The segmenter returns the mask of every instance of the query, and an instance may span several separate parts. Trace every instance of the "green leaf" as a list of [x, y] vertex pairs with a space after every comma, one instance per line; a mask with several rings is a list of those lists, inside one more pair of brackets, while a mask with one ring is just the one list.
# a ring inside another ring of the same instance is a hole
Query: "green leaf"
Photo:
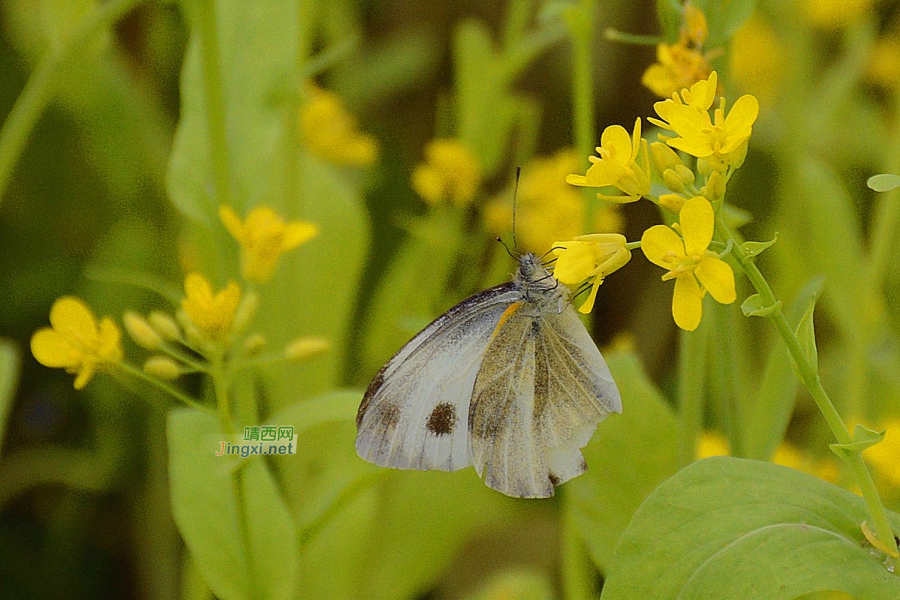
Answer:
[[241, 600], [261, 597], [288, 600], [293, 598], [297, 581], [297, 543], [294, 525], [264, 460], [249, 461], [237, 474], [229, 470], [230, 458], [214, 456], [221, 440], [225, 439], [214, 416], [194, 410], [182, 409], [169, 412], [167, 431], [169, 443], [169, 468], [173, 516], [198, 569], [214, 593], [224, 600]]
[[[776, 337], [763, 369], [761, 382], [755, 394], [756, 401], [746, 413], [747, 417], [742, 438], [746, 457], [762, 460], [768, 460], [783, 439], [792, 415], [799, 386], [799, 381], [795, 374], [794, 364], [781, 337]], [[809, 300], [820, 293], [824, 282], [824, 278], [817, 278], [806, 285], [795, 300], [791, 303], [787, 316], [789, 323], [794, 324], [799, 323], [803, 310], [809, 306]]]
[[741, 249], [744, 251], [748, 258], [754, 258], [776, 243], [779, 235], [776, 233], [774, 238], [767, 242], [758, 242], [748, 241], [741, 244]]
[[868, 187], [877, 192], [887, 192], [900, 187], [900, 175], [890, 174], [880, 174], [870, 177], [867, 181]]
[[860, 452], [880, 442], [884, 439], [886, 432], [884, 431], [879, 432], [857, 424], [853, 433], [853, 442], [846, 444], [830, 444], [831, 450], [842, 459], [847, 461]]
[[20, 356], [17, 348], [12, 342], [0, 338], [0, 448], [2, 448], [7, 422], [15, 397], [15, 393], [18, 383], [20, 364]]
[[[716, 457], [692, 464], [665, 482], [647, 498], [627, 528], [616, 551], [616, 562], [603, 588], [602, 600], [687, 600], [717, 598], [733, 600], [791, 600], [807, 593], [832, 590], [845, 592], [860, 600], [882, 600], [900, 595], [900, 577], [887, 571], [878, 558], [864, 546], [860, 525], [868, 516], [863, 498], [809, 475], [777, 465], [743, 459]], [[900, 515], [890, 514], [895, 528], [900, 527]]]
[[771, 305], [766, 305], [759, 294], [754, 294], [745, 299], [741, 306], [741, 309], [744, 315], [748, 317], [752, 316], [761, 317], [768, 317], [783, 306], [780, 300]]
[[585, 474], [560, 487], [571, 507], [573, 518], [593, 561], [601, 571], [607, 572], [612, 565], [613, 553], [621, 535], [639, 506], [657, 485], [677, 471], [676, 434], [679, 428], [676, 417], [661, 394], [650, 381], [634, 354], [615, 353], [608, 356], [608, 364], [622, 395], [623, 413], [612, 415], [600, 425], [592, 441], [582, 452], [589, 467]]
[[[268, 0], [264, 11], [258, 5], [240, 0], [219, 0], [214, 3], [219, 49], [219, 58], [226, 115], [226, 131], [229, 174], [235, 207], [240, 212], [263, 197], [271, 184], [277, 153], [280, 149], [285, 106], [275, 99], [283, 96], [283, 88], [295, 70], [299, 42], [297, 3], [290, 0]], [[211, 195], [213, 176], [206, 102], [207, 96], [200, 52], [200, 38], [194, 25], [181, 78], [181, 116], [177, 129], [167, 175], [167, 187], [175, 206], [187, 217], [209, 226], [218, 224], [217, 207]], [[185, 10], [189, 23], [193, 23], [193, 10]], [[182, 3], [189, 9], [193, 3]]]
[[[808, 300], [807, 308], [800, 320], [795, 332], [802, 348], [807, 358], [814, 370], [818, 371], [818, 351], [816, 345], [814, 322], [814, 308], [819, 294], [812, 294]], [[802, 380], [802, 376], [797, 368], [797, 377]]]

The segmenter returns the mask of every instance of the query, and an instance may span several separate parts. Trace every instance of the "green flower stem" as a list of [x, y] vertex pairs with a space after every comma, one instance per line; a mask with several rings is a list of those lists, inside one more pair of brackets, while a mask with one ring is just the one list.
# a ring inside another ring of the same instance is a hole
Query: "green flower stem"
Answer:
[[594, 586], [590, 564], [584, 546], [573, 518], [570, 496], [566, 490], [560, 489], [556, 492], [562, 495], [561, 501], [562, 533], [562, 555], [561, 562], [563, 596], [564, 600], [589, 600], [594, 597], [593, 590]]
[[708, 327], [701, 323], [700, 327], [694, 332], [679, 330], [679, 399], [681, 430], [678, 441], [678, 451], [679, 463], [684, 466], [693, 462], [696, 458], [696, 443], [702, 431], [705, 404], [706, 350], [708, 346]]
[[197, 21], [196, 26], [200, 41], [200, 51], [205, 91], [207, 128], [217, 204], [221, 206], [233, 206], [231, 194], [227, 132], [227, 116], [221, 68], [215, 4], [212, 0], [200, 0], [196, 6]]
[[[824, 389], [817, 371], [811, 364], [798, 339], [779, 306], [769, 317], [785, 343], [789, 352], [799, 371], [801, 380], [810, 393], [839, 444], [850, 444], [853, 439], [827, 393]], [[881, 499], [866, 465], [860, 451], [851, 451], [848, 463], [855, 480], [861, 491], [878, 538], [889, 547], [895, 545], [894, 534]], [[776, 306], [776, 298], [766, 279], [751, 259], [749, 259], [739, 244], [735, 243], [732, 253], [746, 275], [766, 306]], [[717, 219], [717, 227], [720, 233], [726, 239], [736, 240], [735, 236], [719, 215]], [[895, 568], [900, 566], [900, 560], [892, 559]]]
[[230, 401], [228, 394], [229, 378], [224, 365], [224, 361], [222, 355], [211, 357], [209, 373], [213, 383], [218, 413], [223, 431], [225, 433], [231, 435], [236, 433]]
[[607, 28], [604, 32], [604, 36], [607, 40], [631, 44], [653, 46], [666, 42], [665, 38], [659, 36], [635, 34], [620, 31], [614, 28]]
[[[574, 125], [575, 142], [579, 155], [584, 157], [592, 155], [595, 144], [595, 128], [593, 84], [591, 76], [594, 70], [592, 63], [592, 46], [596, 8], [596, 0], [580, 0], [577, 6], [570, 9], [566, 17], [567, 26], [572, 40], [573, 50], [572, 70]], [[585, 206], [583, 232], [593, 231], [599, 207], [592, 191], [583, 187]]]
[[200, 363], [193, 359], [190, 355], [169, 343], [164, 343], [160, 346], [160, 350], [168, 355], [175, 360], [183, 363], [188, 366], [195, 372], [207, 372], [207, 366]]
[[54, 92], [54, 87], [71, 59], [98, 35], [107, 30], [125, 14], [142, 0], [110, 0], [109, 2], [101, 3], [79, 23], [77, 27], [61, 46], [48, 52], [41, 60], [30, 76], [22, 92], [17, 99], [0, 132], [0, 200], [9, 182], [12, 172], [39, 117], [46, 107]]
[[191, 407], [208, 413], [212, 412], [209, 407], [205, 406], [179, 390], [142, 371], [142, 370], [122, 361], [115, 366], [135, 378], [143, 381], [170, 395], [184, 404]]

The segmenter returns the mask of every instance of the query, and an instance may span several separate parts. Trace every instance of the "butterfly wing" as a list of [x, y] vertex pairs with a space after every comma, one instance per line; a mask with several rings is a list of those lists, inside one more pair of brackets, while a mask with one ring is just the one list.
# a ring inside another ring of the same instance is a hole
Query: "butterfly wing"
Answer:
[[591, 438], [599, 422], [611, 412], [621, 412], [621, 398], [604, 360], [572, 308], [568, 306], [560, 313], [523, 303], [522, 307], [500, 325], [487, 350], [475, 383], [470, 410], [469, 422], [474, 466], [489, 487], [515, 497], [548, 497], [553, 495], [554, 487], [584, 472], [586, 466], [580, 450]]
[[467, 421], [474, 382], [492, 333], [505, 309], [522, 298], [522, 289], [510, 282], [483, 291], [456, 305], [415, 336], [378, 372], [366, 392], [358, 411], [356, 449], [360, 457], [381, 466], [404, 469], [453, 471], [471, 465]]

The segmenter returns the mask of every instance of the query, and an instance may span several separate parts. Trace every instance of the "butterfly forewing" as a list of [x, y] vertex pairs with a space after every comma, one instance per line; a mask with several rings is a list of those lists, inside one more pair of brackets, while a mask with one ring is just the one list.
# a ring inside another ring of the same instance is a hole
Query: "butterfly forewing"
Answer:
[[521, 298], [522, 292], [510, 282], [478, 293], [450, 309], [407, 343], [378, 373], [367, 390], [357, 416], [358, 433], [355, 447], [361, 457], [378, 465], [403, 469], [457, 470], [470, 465], [467, 419], [474, 381], [482, 363], [483, 353], [503, 312]]

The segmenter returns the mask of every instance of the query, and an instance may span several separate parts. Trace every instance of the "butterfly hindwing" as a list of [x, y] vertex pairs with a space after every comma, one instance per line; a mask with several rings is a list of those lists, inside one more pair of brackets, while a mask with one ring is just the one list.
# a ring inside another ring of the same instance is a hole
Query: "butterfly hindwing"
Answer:
[[367, 390], [357, 416], [358, 432], [356, 446], [359, 456], [378, 465], [403, 469], [459, 470], [471, 464], [467, 425], [472, 388], [492, 333], [505, 310], [520, 298], [522, 291], [508, 283], [481, 292], [456, 305], [414, 337], [378, 373]]
[[474, 466], [488, 486], [515, 497], [552, 497], [554, 487], [583, 472], [586, 468], [580, 449], [589, 441], [598, 423], [611, 412], [621, 412], [621, 401], [605, 362], [572, 308], [567, 305], [561, 313], [526, 303], [499, 325], [486, 351], [481, 370], [475, 382], [469, 420]]

